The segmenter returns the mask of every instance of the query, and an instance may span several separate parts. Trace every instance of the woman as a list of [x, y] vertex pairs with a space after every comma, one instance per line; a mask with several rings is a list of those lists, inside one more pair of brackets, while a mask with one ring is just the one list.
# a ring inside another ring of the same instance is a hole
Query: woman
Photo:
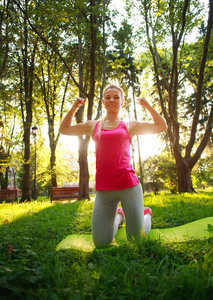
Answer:
[[[167, 130], [167, 126], [164, 120], [148, 102], [145, 97], [138, 98], [139, 104], [147, 109], [150, 113], [153, 119], [153, 123], [147, 122], [130, 121], [125, 123], [120, 117], [120, 110], [124, 102], [123, 90], [118, 85], [109, 85], [104, 89], [102, 102], [106, 109], [106, 115], [102, 120], [98, 121], [91, 120], [81, 124], [72, 125], [73, 116], [76, 110], [85, 103], [86, 100], [78, 97], [70, 110], [62, 122], [60, 128], [60, 134], [77, 136], [84, 135], [91, 135], [95, 142], [96, 148], [96, 196], [92, 218], [92, 234], [94, 243], [97, 248], [102, 248], [108, 246], [112, 241], [119, 227], [124, 221], [125, 215], [126, 230], [128, 239], [135, 238], [141, 238], [144, 234], [148, 234], [151, 226], [151, 208], [144, 209], [142, 188], [133, 168], [130, 162], [130, 148], [131, 140], [135, 135], [154, 134]], [[118, 208], [120, 201], [123, 209]]]

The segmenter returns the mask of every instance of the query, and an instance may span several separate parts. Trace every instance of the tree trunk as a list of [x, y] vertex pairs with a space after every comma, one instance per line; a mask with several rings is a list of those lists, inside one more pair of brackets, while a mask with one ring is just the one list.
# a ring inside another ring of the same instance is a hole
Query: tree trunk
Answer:
[[[89, 199], [89, 176], [88, 161], [87, 157], [89, 141], [90, 141], [90, 136], [86, 136], [85, 138], [80, 136], [79, 139], [79, 170], [80, 168], [79, 179], [80, 193], [82, 198], [86, 198]], [[95, 81], [95, 59], [96, 53], [95, 53], [97, 29], [96, 18], [91, 11], [90, 20], [91, 38], [90, 61], [90, 85], [89, 92], [87, 95], [88, 99], [88, 103], [87, 120], [92, 120], [92, 112], [94, 99]], [[79, 65], [79, 96], [84, 98], [83, 90], [84, 75], [83, 71], [82, 50], [82, 42], [80, 34], [78, 37], [78, 43]], [[83, 122], [84, 105], [75, 113], [77, 123]], [[90, 0], [90, 4], [92, 8], [96, 5], [93, 0]], [[80, 27], [80, 19], [78, 19], [79, 29]]]
[[6, 168], [5, 177], [5, 182], [6, 190], [8, 188], [8, 184], [9, 174], [9, 167]]
[[143, 188], [144, 188], [144, 182], [143, 169], [141, 156], [140, 145], [140, 138], [141, 137], [137, 136], [137, 140], [138, 154], [139, 171], [139, 179]]
[[51, 145], [51, 155], [50, 159], [51, 173], [51, 186], [53, 187], [57, 187], [57, 181], [56, 168], [55, 170], [56, 164], [56, 156], [55, 151], [56, 153], [56, 147], [54, 142], [54, 145]]
[[[8, 1], [4, 1], [4, 3], [2, 6], [3, 9], [1, 9], [0, 18], [0, 44], [2, 60], [2, 64], [0, 67], [0, 79], [5, 69], [8, 56], [9, 48], [9, 40], [8, 36], [9, 28], [8, 22], [9, 24], [9, 0]], [[2, 33], [3, 30], [2, 29], [5, 25], [5, 34]], [[4, 45], [5, 42], [5, 47]], [[4, 22], [4, 26], [3, 24]], [[4, 51], [4, 55], [3, 53]]]
[[3, 188], [3, 183], [4, 177], [2, 172], [0, 172], [0, 179], [1, 191]]
[[8, 187], [8, 175], [6, 178], [7, 173], [5, 173], [5, 177], [3, 173], [0, 173], [1, 183], [1, 188], [2, 190], [6, 190]]
[[56, 168], [55, 170], [56, 164], [56, 150], [57, 140], [55, 141], [54, 125], [54, 121], [52, 118], [48, 118], [48, 125], [49, 129], [48, 131], [50, 146], [51, 154], [50, 158], [50, 162], [51, 180], [51, 187], [57, 187], [57, 181]]
[[20, 202], [29, 201], [31, 200], [30, 195], [30, 129], [31, 121], [28, 126], [27, 125], [24, 131], [24, 143], [25, 147], [24, 152], [24, 170], [23, 181], [22, 196]]
[[81, 198], [83, 198], [90, 199], [89, 194], [89, 174], [87, 154], [88, 154], [88, 146], [90, 139], [89, 135], [84, 138], [81, 135], [79, 138], [79, 169], [80, 167], [79, 180], [80, 192]]
[[[22, 196], [20, 202], [29, 201], [31, 200], [30, 195], [30, 138], [32, 121], [32, 117], [33, 87], [34, 63], [35, 55], [37, 48], [37, 44], [38, 40], [36, 39], [34, 43], [34, 47], [30, 58], [28, 51], [28, 34], [27, 21], [25, 16], [24, 19], [24, 43], [23, 58], [24, 88], [24, 100], [20, 94], [20, 96], [22, 115], [24, 131], [24, 166], [23, 185]], [[22, 76], [20, 69], [20, 81], [22, 81]], [[21, 95], [22, 89], [22, 82], [21, 83], [20, 92]], [[26, 117], [23, 116], [26, 114]], [[28, 66], [30, 62], [30, 66]]]
[[[79, 151], [78, 149], [79, 157], [79, 182], [80, 192], [81, 198], [85, 198], [89, 199], [89, 173], [87, 156], [88, 150], [88, 146], [90, 138], [89, 136], [83, 137], [84, 136], [80, 136], [78, 137], [79, 143]], [[78, 57], [79, 79], [79, 97], [84, 98], [85, 95], [83, 94], [82, 89], [83, 91], [84, 74], [83, 70], [82, 51], [82, 42], [80, 34], [78, 37]], [[84, 105], [77, 110], [77, 111], [75, 115], [77, 123], [79, 123], [83, 122]], [[79, 26], [80, 28], [80, 19], [78, 19]]]
[[[185, 157], [183, 157], [181, 153], [184, 146], [180, 145], [180, 128], [178, 106], [178, 99], [179, 83], [178, 78], [182, 64], [182, 62], [178, 60], [178, 54], [181, 50], [180, 49], [182, 38], [184, 35], [188, 14], [189, 0], [185, 0], [181, 13], [182, 25], [179, 31], [171, 21], [171, 29], [173, 48], [173, 58], [170, 75], [170, 82], [166, 78], [167, 76], [163, 68], [158, 51], [157, 42], [155, 38], [155, 26], [152, 21], [152, 11], [148, 1], [144, 1], [144, 14], [146, 25], [147, 40], [149, 44], [149, 48], [153, 58], [153, 62], [158, 91], [162, 110], [163, 113], [168, 125], [168, 134], [173, 150], [178, 172], [178, 189], [180, 193], [187, 192], [191, 193], [195, 191], [192, 185], [191, 175], [192, 169], [200, 157], [208, 142], [212, 129], [213, 112], [211, 111], [203, 138], [197, 141], [196, 138], [197, 128], [199, 123], [202, 104], [202, 95], [204, 74], [208, 51], [213, 21], [213, 0], [209, 0], [209, 15], [207, 29], [203, 47], [203, 51], [199, 71], [198, 69], [199, 76], [197, 84], [197, 88], [194, 115], [192, 123], [190, 135], [188, 143], [185, 141], [186, 146], [185, 153]], [[198, 147], [194, 154], [191, 153], [196, 141]], [[172, 4], [169, 8], [172, 16], [174, 8]], [[164, 94], [168, 94], [168, 104], [166, 105], [167, 100]]]
[[[140, 139], [138, 135], [137, 134], [136, 140], [138, 151], [138, 156], [139, 172], [139, 176], [138, 176], [141, 183], [144, 189], [143, 171], [141, 155], [140, 144]], [[132, 86], [133, 96], [134, 112], [134, 115], [136, 122], [138, 118], [137, 117], [137, 110], [136, 106], [135, 93], [134, 82], [132, 82]]]
[[[6, 167], [6, 168], [5, 172], [0, 172], [0, 182], [1, 188], [2, 190], [6, 190], [8, 187], [8, 175], [9, 167]], [[3, 168], [3, 164], [4, 165], [8, 164], [9, 160], [8, 159], [9, 157], [7, 153], [6, 155], [6, 153], [3, 146], [1, 144], [0, 149], [0, 164]], [[3, 138], [3, 133], [2, 136]]]
[[178, 172], [178, 189], [179, 193], [184, 193], [186, 192], [191, 193], [195, 192], [194, 188], [193, 187], [191, 177], [191, 173], [192, 169], [190, 165], [186, 162], [185, 161], [183, 165], [181, 165], [176, 159], [176, 163]]

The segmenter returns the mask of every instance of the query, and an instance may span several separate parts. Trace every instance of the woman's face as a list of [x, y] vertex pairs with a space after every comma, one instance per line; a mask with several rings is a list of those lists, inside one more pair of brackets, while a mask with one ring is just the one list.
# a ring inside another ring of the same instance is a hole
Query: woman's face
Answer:
[[118, 112], [123, 104], [124, 100], [123, 98], [122, 100], [122, 94], [118, 89], [114, 88], [110, 88], [106, 90], [105, 91], [104, 96], [102, 100], [103, 104], [104, 104], [106, 109], [111, 112], [114, 111]]

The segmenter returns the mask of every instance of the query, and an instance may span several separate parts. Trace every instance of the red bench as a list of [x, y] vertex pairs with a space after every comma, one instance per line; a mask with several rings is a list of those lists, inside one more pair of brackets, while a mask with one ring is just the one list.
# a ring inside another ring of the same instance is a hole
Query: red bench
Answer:
[[3, 201], [10, 202], [17, 200], [17, 190], [12, 190], [6, 189], [8, 190], [0, 190], [0, 203], [5, 202]]
[[80, 188], [78, 187], [53, 187], [52, 189], [51, 198], [51, 202], [55, 200], [72, 199], [78, 198], [76, 199], [81, 200], [80, 192]]

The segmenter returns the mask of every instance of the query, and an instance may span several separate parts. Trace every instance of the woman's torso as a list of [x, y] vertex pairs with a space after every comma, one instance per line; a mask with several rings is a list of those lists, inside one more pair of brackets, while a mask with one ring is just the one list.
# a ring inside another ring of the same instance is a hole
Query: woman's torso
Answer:
[[124, 121], [120, 121], [117, 127], [110, 129], [106, 129], [102, 128], [100, 137], [99, 139], [98, 130], [99, 122], [97, 122], [95, 129], [94, 135], [94, 139], [96, 146], [96, 190], [119, 190], [127, 188], [134, 186], [139, 183], [139, 181], [130, 162], [131, 157], [130, 154], [130, 149], [131, 139], [125, 123]]

